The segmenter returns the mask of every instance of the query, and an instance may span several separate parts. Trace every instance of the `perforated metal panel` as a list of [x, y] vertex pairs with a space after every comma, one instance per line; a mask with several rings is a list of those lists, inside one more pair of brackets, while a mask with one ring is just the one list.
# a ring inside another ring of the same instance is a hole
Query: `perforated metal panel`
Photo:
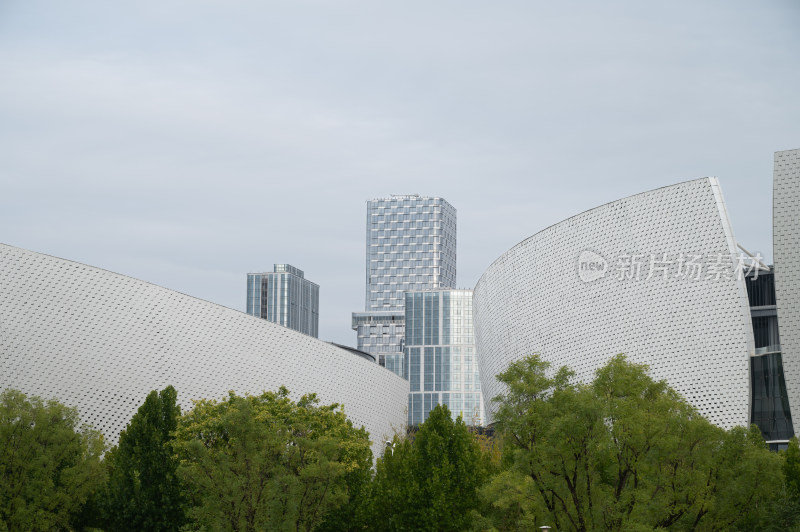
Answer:
[[407, 382], [390, 371], [340, 348], [265, 320], [138, 280], [97, 268], [0, 244], [0, 385], [47, 398], [55, 398], [79, 409], [82, 420], [100, 430], [112, 444], [151, 390], [173, 385], [178, 391], [182, 409], [191, 408], [191, 399], [224, 398], [229, 390], [242, 394], [287, 387], [295, 398], [315, 391], [323, 404], [340, 403], [356, 426], [364, 426], [370, 432], [374, 451], [382, 452], [381, 442], [406, 423]]
[[[489, 400], [504, 391], [494, 376], [503, 371], [510, 362], [536, 352], [555, 366], [568, 365], [582, 382], [592, 380], [595, 370], [617, 353], [626, 353], [633, 361], [649, 364], [653, 377], [666, 380], [711, 421], [725, 428], [749, 423], [749, 357], [754, 351], [745, 283], [734, 272], [736, 248], [722, 196], [715, 178], [703, 178], [643, 193], [592, 209], [545, 229], [509, 250], [490, 266], [477, 283], [474, 294], [474, 318], [482, 384], [488, 417], [496, 410]], [[679, 275], [680, 257], [686, 258], [701, 255], [699, 278]], [[638, 280], [625, 266], [625, 257], [642, 256]], [[725, 267], [714, 266], [721, 256]]]
[[773, 246], [776, 298], [779, 332], [784, 373], [790, 407], [792, 413], [795, 434], [800, 434], [800, 149], [775, 152], [774, 160], [773, 193]]

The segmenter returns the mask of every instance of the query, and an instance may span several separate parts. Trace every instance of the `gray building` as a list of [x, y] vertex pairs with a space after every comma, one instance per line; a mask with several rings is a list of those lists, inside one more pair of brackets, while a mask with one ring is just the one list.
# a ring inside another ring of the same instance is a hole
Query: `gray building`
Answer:
[[319, 309], [319, 286], [303, 277], [305, 272], [288, 264], [275, 264], [273, 272], [247, 274], [247, 314], [265, 319], [314, 337], [318, 337]]
[[454, 417], [461, 415], [467, 425], [483, 425], [484, 412], [473, 329], [472, 308], [472, 290], [444, 289], [440, 290], [405, 292], [405, 327], [406, 337], [403, 376], [409, 380], [408, 426], [420, 424], [426, 420], [430, 411], [438, 404], [447, 405]]
[[405, 291], [453, 287], [456, 280], [456, 209], [442, 198], [416, 195], [393, 195], [388, 198], [369, 200], [367, 204], [366, 235], [366, 267], [365, 312], [353, 313], [352, 327], [357, 333], [358, 349], [375, 355], [380, 363], [398, 374], [402, 373]]

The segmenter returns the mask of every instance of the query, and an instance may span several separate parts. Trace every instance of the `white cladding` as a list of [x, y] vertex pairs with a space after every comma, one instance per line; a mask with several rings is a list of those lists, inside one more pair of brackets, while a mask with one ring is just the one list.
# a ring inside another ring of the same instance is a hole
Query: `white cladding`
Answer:
[[322, 404], [340, 403], [355, 426], [365, 426], [373, 442], [373, 452], [382, 452], [382, 442], [406, 424], [406, 407], [409, 390], [408, 382], [382, 367], [342, 349], [274, 323], [136, 279], [77, 263], [0, 244], [0, 388], [14, 387], [27, 394], [56, 399], [79, 410], [82, 421], [91, 424], [113, 444], [150, 391], [174, 385], [183, 411], [192, 407], [191, 399], [224, 398], [229, 390], [254, 394], [287, 386], [295, 399], [306, 393], [317, 393]]
[[773, 245], [776, 299], [783, 368], [790, 409], [793, 415], [794, 434], [800, 434], [800, 149], [775, 152], [774, 163], [773, 192]]
[[[615, 354], [626, 353], [632, 361], [648, 364], [653, 377], [666, 380], [714, 424], [724, 427], [749, 424], [749, 356], [755, 352], [745, 283], [732, 270], [731, 257], [737, 257], [735, 241], [716, 178], [703, 178], [639, 194], [592, 209], [545, 229], [512, 248], [489, 266], [474, 290], [474, 322], [483, 392], [489, 423], [495, 409], [490, 400], [504, 391], [494, 376], [505, 370], [509, 363], [536, 352], [555, 367], [565, 365], [575, 370], [580, 381], [591, 381], [596, 370]], [[634, 268], [639, 263], [638, 280]]]

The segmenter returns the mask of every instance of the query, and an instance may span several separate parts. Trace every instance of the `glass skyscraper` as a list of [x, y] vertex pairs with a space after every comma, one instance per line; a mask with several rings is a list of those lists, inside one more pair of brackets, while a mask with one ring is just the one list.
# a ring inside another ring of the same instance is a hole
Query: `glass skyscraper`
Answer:
[[319, 308], [319, 286], [304, 278], [304, 271], [287, 264], [275, 264], [273, 272], [247, 274], [247, 314], [262, 318], [298, 331], [314, 337], [318, 337]]
[[461, 414], [466, 424], [479, 426], [483, 424], [484, 412], [473, 329], [472, 290], [443, 289], [443, 290], [405, 292], [405, 338], [403, 376], [409, 380], [408, 425], [417, 425], [425, 421], [430, 411], [438, 404], [446, 404], [455, 418]]
[[352, 326], [357, 332], [357, 344], [359, 349], [375, 355], [378, 362], [398, 374], [402, 374], [403, 342], [405, 331], [405, 291], [454, 287], [456, 279], [456, 209], [442, 198], [416, 195], [394, 195], [388, 198], [369, 200], [367, 204], [366, 237], [366, 277], [365, 312], [353, 313]]

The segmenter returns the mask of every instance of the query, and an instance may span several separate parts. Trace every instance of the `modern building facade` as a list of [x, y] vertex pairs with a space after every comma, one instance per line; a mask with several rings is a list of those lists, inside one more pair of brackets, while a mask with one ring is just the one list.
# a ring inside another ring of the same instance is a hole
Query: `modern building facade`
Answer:
[[[574, 370], [579, 381], [592, 381], [595, 371], [616, 354], [625, 352], [632, 361], [648, 364], [654, 378], [665, 379], [711, 422], [725, 428], [750, 424], [750, 364], [755, 351], [749, 301], [744, 277], [736, 273], [738, 251], [717, 178], [703, 178], [635, 195], [583, 212], [533, 235], [502, 255], [486, 270], [474, 289], [474, 318], [484, 401], [504, 392], [496, 377], [510, 363], [535, 352], [556, 367], [564, 365]], [[486, 407], [490, 423], [493, 409]]]
[[319, 323], [319, 286], [305, 278], [303, 271], [288, 264], [275, 264], [273, 272], [247, 274], [247, 314], [262, 318], [317, 338]]
[[426, 420], [430, 411], [438, 404], [447, 405], [454, 417], [462, 416], [466, 424], [476, 426], [483, 425], [484, 412], [477, 357], [474, 339], [472, 313], [472, 290], [443, 289], [405, 292], [405, 340], [403, 374], [410, 384], [408, 403], [408, 426], [418, 425]]
[[370, 432], [376, 457], [382, 454], [383, 442], [406, 423], [406, 407], [409, 388], [407, 381], [374, 363], [368, 356], [354, 353], [274, 323], [135, 279], [79, 263], [0, 244], [0, 388], [14, 387], [27, 394], [56, 399], [78, 408], [81, 420], [94, 426], [113, 444], [150, 391], [174, 385], [182, 409], [191, 409], [193, 399], [222, 399], [232, 390], [239, 394], [256, 394], [286, 385], [295, 399], [306, 393], [316, 393], [322, 404], [339, 403], [356, 426], [363, 426]]
[[367, 201], [366, 236], [366, 269], [365, 312], [353, 313], [352, 327], [357, 333], [357, 349], [376, 355], [379, 363], [391, 368], [399, 374], [402, 366], [404, 327], [404, 293], [410, 290], [434, 289], [454, 286], [456, 279], [456, 210], [442, 198], [416, 195], [394, 195], [388, 198], [376, 199]]
[[[474, 318], [484, 399], [503, 393], [503, 386], [493, 377], [505, 369], [509, 363], [536, 352], [556, 367], [567, 365], [585, 382], [613, 355], [623, 352], [636, 362], [648, 364], [654, 378], [665, 379], [708, 419], [723, 428], [756, 423], [772, 449], [779, 450], [799, 430], [792, 409], [800, 406], [800, 204], [800, 149], [775, 153], [773, 213], [774, 267], [768, 267], [736, 243], [717, 178], [704, 178], [650, 191], [597, 207], [556, 224], [528, 238], [501, 256], [486, 270], [474, 289]], [[552, 267], [556, 259], [570, 267]]]
[[773, 193], [773, 250], [776, 302], [782, 363], [790, 408], [796, 415], [792, 417], [794, 434], [800, 434], [800, 361], [800, 149], [775, 152], [774, 158]]

